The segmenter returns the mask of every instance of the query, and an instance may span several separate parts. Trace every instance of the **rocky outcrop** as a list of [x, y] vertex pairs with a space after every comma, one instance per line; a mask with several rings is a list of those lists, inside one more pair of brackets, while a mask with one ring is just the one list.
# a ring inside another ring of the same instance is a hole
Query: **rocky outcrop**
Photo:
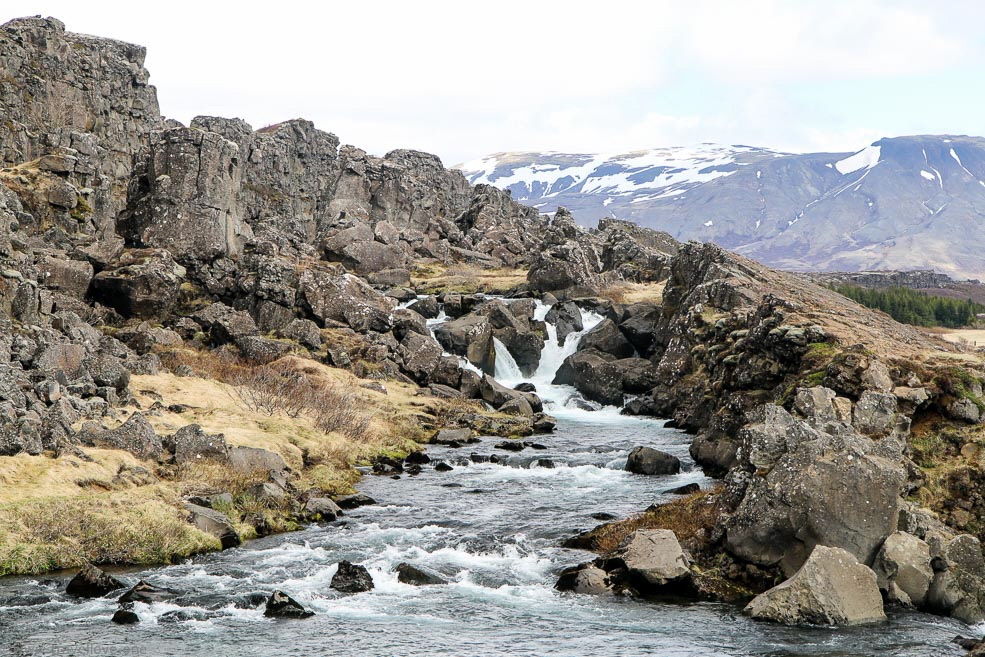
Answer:
[[107, 573], [91, 565], [86, 565], [70, 580], [66, 588], [66, 593], [71, 596], [86, 598], [96, 598], [105, 596], [115, 590], [125, 588], [125, 584]]
[[756, 597], [744, 610], [753, 618], [789, 624], [848, 625], [885, 621], [882, 601], [874, 572], [856, 561], [852, 554], [840, 549], [818, 546], [812, 552], [808, 560], [790, 579]]
[[626, 570], [631, 580], [641, 591], [652, 591], [686, 580], [691, 576], [690, 561], [683, 551], [674, 532], [662, 528], [652, 530], [637, 530], [629, 536], [614, 556]]

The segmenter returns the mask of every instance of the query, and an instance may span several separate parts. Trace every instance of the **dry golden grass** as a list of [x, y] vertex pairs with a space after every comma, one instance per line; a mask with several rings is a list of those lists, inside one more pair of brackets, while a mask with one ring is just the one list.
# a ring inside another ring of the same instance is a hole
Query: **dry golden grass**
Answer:
[[939, 332], [940, 337], [952, 343], [973, 347], [981, 347], [985, 346], [985, 330], [981, 329], [946, 329]]
[[98, 563], [143, 564], [169, 563], [178, 558], [220, 548], [217, 539], [198, 530], [186, 522], [178, 510], [178, 499], [169, 487], [146, 487], [137, 497], [130, 491], [62, 497], [32, 498], [0, 505], [0, 576], [8, 574], [37, 574], [52, 570], [77, 566], [87, 562]]
[[613, 302], [623, 304], [648, 303], [661, 304], [666, 282], [654, 283], [638, 283], [627, 281], [622, 281], [606, 288], [600, 292], [599, 296], [608, 299]]
[[594, 551], [604, 555], [614, 552], [627, 537], [638, 529], [668, 529], [673, 531], [680, 542], [692, 551], [704, 545], [719, 516], [720, 511], [713, 490], [699, 492], [684, 498], [656, 507], [621, 521], [604, 524], [577, 537], [571, 546]]
[[[0, 574], [36, 573], [87, 563], [165, 563], [176, 557], [218, 548], [218, 541], [186, 524], [180, 501], [185, 495], [230, 492], [235, 500], [228, 510], [243, 538], [253, 537], [253, 526], [237, 520], [252, 513], [264, 514], [274, 532], [296, 528], [288, 504], [277, 510], [250, 500], [244, 491], [264, 476], [238, 474], [215, 462], [181, 467], [143, 463], [124, 450], [85, 449], [92, 463], [70, 455], [56, 459], [24, 455], [0, 458]], [[314, 486], [332, 495], [350, 492], [359, 475], [353, 466], [381, 453], [401, 455], [415, 448], [425, 437], [421, 428], [457, 411], [458, 402], [418, 396], [416, 386], [387, 381], [388, 394], [360, 387], [365, 382], [350, 373], [291, 355], [270, 365], [279, 371], [302, 377], [323, 394], [299, 410], [278, 405], [258, 409], [245, 401], [229, 381], [241, 379], [246, 365], [205, 352], [183, 349], [164, 358], [170, 365], [187, 364], [200, 373], [218, 378], [180, 377], [167, 373], [131, 377], [131, 389], [144, 411], [160, 401], [164, 408], [144, 415], [159, 435], [167, 435], [190, 423], [197, 423], [208, 433], [223, 433], [230, 445], [262, 448], [279, 453], [297, 474], [294, 483], [300, 491]], [[135, 484], [116, 478], [119, 472], [141, 467], [155, 475]], [[335, 402], [343, 408], [328, 421], [314, 406]], [[114, 425], [124, 422], [133, 409], [119, 409]], [[324, 431], [329, 424], [338, 430]]]
[[463, 265], [456, 265], [449, 267], [442, 265], [431, 265], [416, 269], [412, 276], [412, 284], [419, 292], [433, 294], [445, 292], [469, 294], [476, 293], [500, 294], [505, 293], [527, 282], [527, 269], [483, 269], [475, 266]]

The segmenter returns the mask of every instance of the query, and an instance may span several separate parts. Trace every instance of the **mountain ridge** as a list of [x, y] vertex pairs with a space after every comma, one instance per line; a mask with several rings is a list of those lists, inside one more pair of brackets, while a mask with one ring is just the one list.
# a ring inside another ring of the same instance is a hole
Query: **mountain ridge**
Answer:
[[712, 241], [774, 267], [799, 271], [898, 269], [932, 269], [959, 278], [983, 278], [985, 259], [972, 244], [985, 236], [985, 138], [959, 135], [917, 135], [881, 139], [855, 152], [791, 154], [758, 147], [703, 144], [698, 147], [653, 149], [614, 156], [533, 152], [497, 154], [459, 165], [471, 183], [482, 182], [509, 190], [515, 199], [549, 213], [562, 204], [586, 225], [608, 215], [667, 232], [679, 240]]

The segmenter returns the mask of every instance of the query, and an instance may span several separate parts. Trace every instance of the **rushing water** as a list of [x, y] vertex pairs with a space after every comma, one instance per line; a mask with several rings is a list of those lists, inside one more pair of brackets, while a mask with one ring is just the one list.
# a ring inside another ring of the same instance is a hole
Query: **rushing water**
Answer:
[[[430, 448], [431, 458], [453, 463], [454, 471], [441, 473], [426, 466], [422, 475], [395, 480], [367, 475], [358, 487], [380, 503], [351, 511], [339, 522], [272, 537], [176, 566], [126, 571], [118, 575], [132, 582], [139, 578], [185, 593], [173, 602], [135, 606], [142, 623], [135, 626], [115, 626], [109, 620], [116, 608], [112, 599], [77, 601], [62, 594], [68, 576], [0, 579], [0, 654], [85, 656], [348, 655], [566, 655], [618, 656], [647, 655], [708, 657], [716, 655], [917, 656], [962, 655], [948, 640], [969, 629], [955, 621], [916, 613], [892, 612], [887, 623], [856, 628], [789, 628], [748, 620], [737, 606], [716, 603], [658, 604], [626, 598], [558, 594], [552, 586], [563, 567], [589, 559], [590, 554], [556, 547], [561, 539], [597, 523], [591, 515], [603, 512], [623, 516], [672, 497], [665, 490], [687, 483], [711, 484], [691, 463], [687, 454], [688, 437], [654, 420], [623, 417], [612, 407], [591, 412], [564, 405], [576, 392], [549, 384], [554, 371], [579, 336], [574, 335], [566, 346], [549, 341], [541, 368], [531, 378], [559, 423], [556, 434], [534, 438], [547, 449], [510, 453], [495, 449], [493, 437], [462, 449]], [[245, 593], [283, 589], [317, 614], [306, 621], [264, 619], [262, 608], [240, 609], [231, 602]], [[680, 475], [659, 477], [634, 476], [622, 470], [629, 449], [640, 443], [676, 454], [688, 465]], [[377, 587], [368, 593], [342, 596], [328, 587], [340, 558], [367, 565]], [[451, 582], [445, 586], [415, 587], [398, 583], [392, 569], [404, 561], [436, 571]], [[506, 461], [496, 464], [470, 462], [470, 453], [502, 456]], [[501, 360], [503, 379], [518, 375], [515, 364]], [[167, 622], [179, 609], [198, 619]], [[599, 319], [585, 315], [588, 328]], [[555, 468], [536, 464], [546, 458]]]

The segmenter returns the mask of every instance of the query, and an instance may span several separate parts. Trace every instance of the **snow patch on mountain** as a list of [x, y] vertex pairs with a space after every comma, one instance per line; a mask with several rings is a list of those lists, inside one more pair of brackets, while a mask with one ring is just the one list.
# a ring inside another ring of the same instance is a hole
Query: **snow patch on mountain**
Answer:
[[881, 146], [873, 144], [864, 148], [856, 153], [835, 163], [834, 166], [841, 174], [846, 175], [860, 170], [864, 168], [870, 169], [878, 164], [880, 160], [881, 150]]

